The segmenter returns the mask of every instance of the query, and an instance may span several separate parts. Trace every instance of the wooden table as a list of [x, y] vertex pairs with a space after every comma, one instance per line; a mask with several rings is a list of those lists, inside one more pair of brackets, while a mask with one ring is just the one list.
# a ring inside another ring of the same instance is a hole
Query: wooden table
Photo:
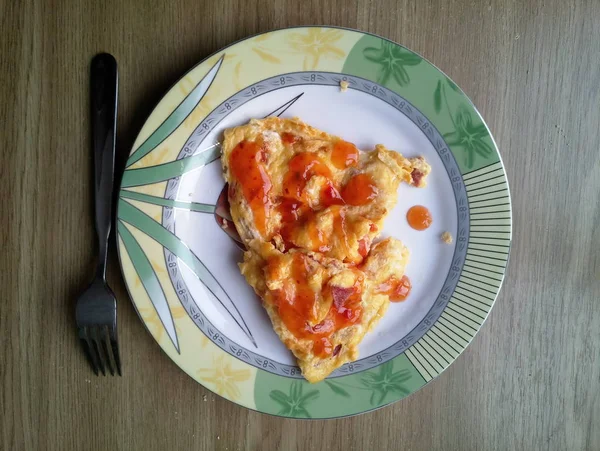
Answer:
[[[0, 450], [85, 450], [100, 449], [145, 450], [198, 449], [209, 450], [434, 450], [600, 449], [600, 2], [593, 0], [504, 1], [361, 1], [354, 5], [342, 0], [269, 2], [265, 0], [202, 2], [108, 0], [54, 1], [0, 0], [0, 74], [1, 192], [0, 321]], [[383, 35], [419, 52], [451, 76], [467, 92], [487, 120], [501, 150], [511, 186], [514, 214], [514, 242], [507, 278], [492, 314], [470, 347], [439, 378], [408, 399], [367, 415], [331, 421], [291, 421], [251, 412], [217, 397], [188, 377], [164, 355], [139, 320], [127, 296], [115, 255], [111, 256], [109, 280], [119, 299], [119, 332], [125, 371], [123, 378], [95, 377], [87, 367], [74, 332], [74, 298], [89, 280], [94, 261], [88, 104], [89, 59], [99, 51], [111, 51], [120, 62], [118, 159], [123, 162], [142, 123], [161, 96], [189, 67], [219, 48], [256, 32], [298, 24], [329, 24], [351, 27]]]

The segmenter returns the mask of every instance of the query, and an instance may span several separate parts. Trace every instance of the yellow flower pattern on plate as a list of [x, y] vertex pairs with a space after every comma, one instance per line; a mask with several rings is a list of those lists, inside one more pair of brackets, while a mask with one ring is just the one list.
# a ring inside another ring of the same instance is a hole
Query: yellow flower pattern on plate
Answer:
[[201, 380], [212, 385], [217, 393], [226, 397], [232, 400], [236, 400], [240, 398], [241, 392], [238, 386], [239, 383], [249, 380], [251, 376], [250, 370], [235, 370], [231, 368], [230, 359], [225, 360], [225, 356], [222, 355], [213, 359], [213, 365], [209, 368], [201, 368], [196, 372]]
[[344, 36], [342, 30], [315, 28], [308, 28], [304, 33], [290, 33], [287, 42], [296, 53], [305, 54], [303, 69], [308, 70], [315, 69], [319, 63], [320, 58], [326, 58], [341, 59], [345, 57], [345, 52], [340, 48], [334, 45], [338, 41]]

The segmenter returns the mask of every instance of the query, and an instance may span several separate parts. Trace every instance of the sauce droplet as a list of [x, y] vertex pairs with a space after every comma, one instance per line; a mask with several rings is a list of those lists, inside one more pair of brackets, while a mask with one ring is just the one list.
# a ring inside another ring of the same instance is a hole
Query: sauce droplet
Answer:
[[431, 224], [433, 220], [431, 214], [427, 208], [421, 205], [417, 205], [410, 208], [407, 213], [406, 217], [409, 225], [416, 230], [424, 230], [428, 228]]

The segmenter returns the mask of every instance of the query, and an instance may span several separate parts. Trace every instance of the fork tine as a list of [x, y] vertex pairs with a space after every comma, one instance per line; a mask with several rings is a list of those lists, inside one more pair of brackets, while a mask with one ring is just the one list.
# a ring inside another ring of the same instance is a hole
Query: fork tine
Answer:
[[106, 376], [102, 353], [101, 354], [99, 343], [101, 340], [98, 333], [98, 329], [95, 325], [91, 328], [92, 330], [92, 344], [96, 354], [98, 358], [98, 365], [103, 375]]
[[107, 366], [112, 376], [114, 376], [114, 369], [111, 356], [112, 352], [110, 352], [107, 344], [109, 339], [108, 325], [104, 325], [101, 330], [101, 340], [102, 346], [106, 360]]
[[111, 344], [113, 352], [113, 356], [115, 357], [115, 362], [117, 370], [118, 375], [122, 377], [121, 365], [118, 346], [117, 341], [111, 339]]
[[119, 353], [118, 343], [116, 337], [116, 332], [112, 331], [109, 331], [110, 341], [114, 360], [118, 375], [122, 377], [121, 369], [121, 365]]
[[89, 340], [89, 336], [87, 331], [87, 327], [79, 328], [79, 332], [80, 340], [82, 345], [88, 361], [90, 364], [95, 374], [98, 375], [98, 366], [96, 356], [93, 351], [90, 344]]

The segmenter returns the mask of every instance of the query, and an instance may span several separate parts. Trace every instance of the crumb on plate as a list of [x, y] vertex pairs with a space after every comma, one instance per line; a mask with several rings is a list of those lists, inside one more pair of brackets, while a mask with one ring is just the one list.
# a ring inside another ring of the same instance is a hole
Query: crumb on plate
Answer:
[[348, 81], [344, 80], [343, 79], [340, 83], [340, 91], [343, 92], [347, 91], [349, 85]]
[[453, 242], [453, 238], [451, 234], [447, 231], [446, 231], [442, 233], [441, 238], [442, 241], [447, 244], [451, 244]]

